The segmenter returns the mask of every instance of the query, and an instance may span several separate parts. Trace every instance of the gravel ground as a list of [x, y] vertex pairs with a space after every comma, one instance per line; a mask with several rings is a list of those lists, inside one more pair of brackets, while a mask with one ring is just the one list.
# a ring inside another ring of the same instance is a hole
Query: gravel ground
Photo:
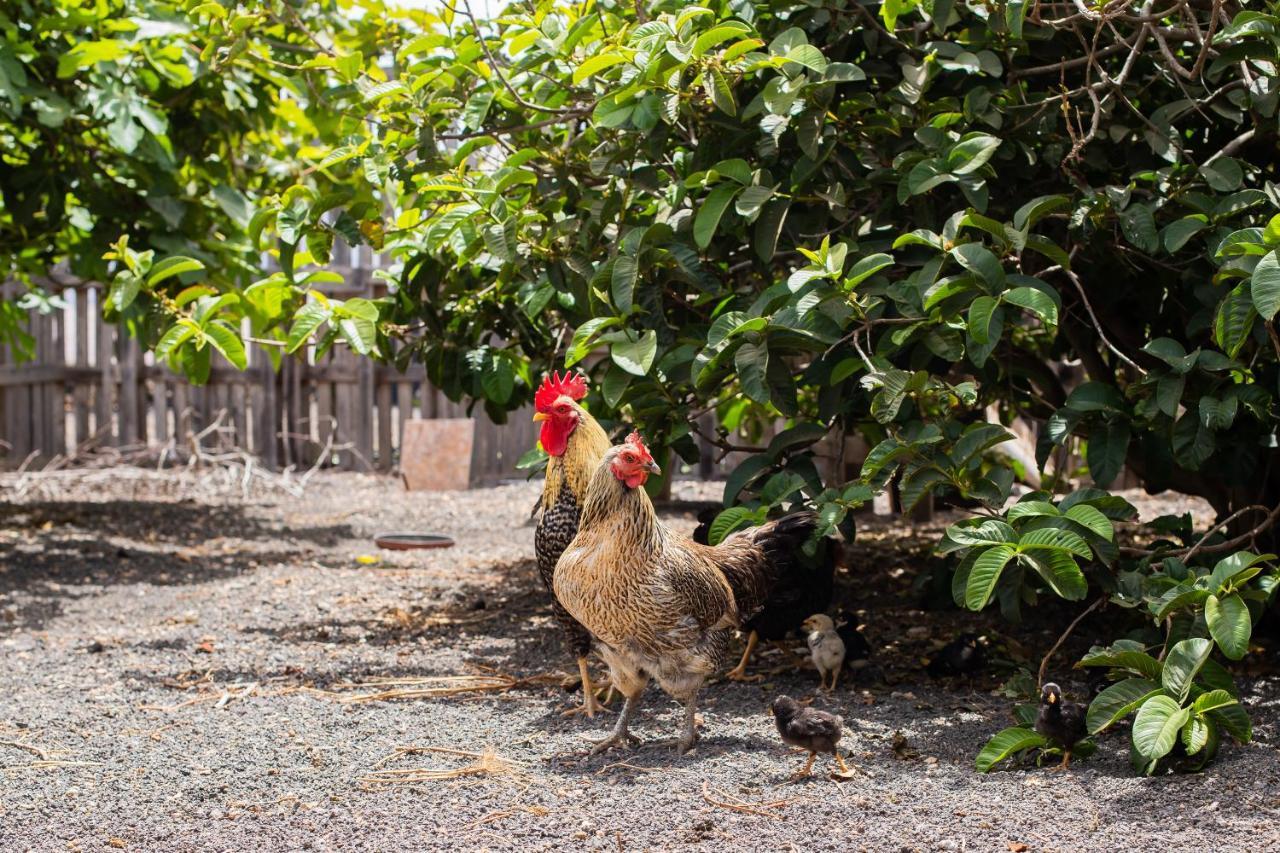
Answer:
[[[533, 570], [530, 513], [539, 485], [521, 484], [457, 494], [406, 494], [391, 480], [355, 475], [319, 476], [303, 498], [183, 501], [132, 486], [123, 475], [118, 483], [97, 481], [58, 498], [0, 505], [0, 850], [226, 850], [557, 849], [575, 843], [588, 849], [1049, 850], [1190, 846], [1280, 851], [1280, 763], [1277, 759], [1280, 678], [1262, 674], [1247, 682], [1257, 741], [1246, 747], [1227, 745], [1209, 773], [1133, 779], [1127, 762], [1127, 734], [1104, 739], [1097, 755], [1060, 774], [1032, 768], [977, 775], [971, 761], [984, 738], [1008, 722], [1009, 701], [993, 692], [1008, 672], [966, 683], [937, 685], [918, 673], [919, 657], [975, 619], [971, 614], [920, 610], [908, 590], [926, 556], [930, 531], [868, 520], [840, 587], [845, 604], [870, 611], [866, 631], [878, 649], [880, 675], [815, 701], [846, 716], [848, 754], [865, 772], [849, 781], [786, 779], [801, 762], [778, 742], [764, 708], [777, 692], [812, 696], [816, 675], [786, 668], [776, 652], [756, 664], [771, 674], [765, 684], [713, 684], [703, 693], [704, 739], [687, 758], [657, 747], [587, 759], [586, 743], [613, 722], [560, 716], [576, 699], [552, 676], [569, 668]], [[531, 679], [507, 691], [349, 703], [370, 681], [457, 676], [484, 673]], [[437, 552], [373, 552], [371, 533], [396, 529], [448, 532], [459, 547]], [[676, 705], [651, 687], [636, 730], [646, 741], [673, 736]], [[1002, 637], [1002, 655], [1046, 648], [1070, 614]], [[471, 771], [436, 779], [385, 773], [415, 769]], [[693, 503], [668, 511], [669, 521], [691, 529]], [[689, 501], [714, 496], [703, 486], [677, 494]]]

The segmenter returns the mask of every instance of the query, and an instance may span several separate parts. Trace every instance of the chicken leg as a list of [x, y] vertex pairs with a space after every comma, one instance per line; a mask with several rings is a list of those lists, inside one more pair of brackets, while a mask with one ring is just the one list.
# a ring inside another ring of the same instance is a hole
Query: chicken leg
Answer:
[[623, 707], [613, 731], [609, 736], [594, 743], [590, 751], [590, 755], [594, 756], [615, 746], [633, 745], [639, 742], [638, 738], [629, 732], [629, 725], [636, 711], [642, 690], [632, 695], [626, 695]]
[[757, 675], [747, 675], [746, 668], [749, 661], [759, 640], [758, 633], [753, 629], [748, 636], [746, 648], [740, 662], [736, 667], [725, 674], [726, 679], [737, 681], [749, 682], [762, 680], [763, 676]]
[[595, 688], [591, 680], [588, 665], [587, 657], [578, 657], [578, 663], [583, 695], [583, 700], [581, 704], [564, 712], [561, 716], [573, 716], [579, 714], [584, 714], [589, 718], [593, 718], [596, 713], [602, 710], [602, 706], [596, 697]]
[[678, 753], [682, 755], [686, 754], [693, 749], [698, 739], [696, 728], [696, 720], [697, 690], [685, 701], [685, 717], [683, 730], [676, 744]]

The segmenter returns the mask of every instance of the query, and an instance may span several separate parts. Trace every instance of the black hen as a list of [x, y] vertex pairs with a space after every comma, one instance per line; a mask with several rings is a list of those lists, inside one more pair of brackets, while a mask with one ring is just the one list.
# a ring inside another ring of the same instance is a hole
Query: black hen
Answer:
[[1064, 768], [1069, 766], [1073, 748], [1087, 734], [1086, 721], [1086, 707], [1082, 704], [1063, 701], [1061, 687], [1054, 683], [1046, 683], [1042, 689], [1041, 701], [1035, 724], [1035, 730], [1049, 739], [1064, 751], [1063, 763], [1059, 766]]
[[848, 769], [837, 749], [837, 745], [843, 733], [843, 718], [830, 713], [806, 707], [787, 696], [776, 697], [771, 707], [779, 733], [786, 744], [807, 750], [809, 754], [807, 764], [792, 778], [799, 778], [809, 775], [818, 752], [833, 754], [842, 773], [848, 774]]
[[986, 666], [986, 650], [979, 637], [971, 633], [963, 633], [947, 644], [934, 655], [927, 665], [927, 672], [934, 677], [942, 677], [974, 674]]
[[[816, 557], [799, 554], [792, 571], [780, 577], [765, 603], [763, 610], [743, 625], [743, 630], [748, 632], [747, 647], [739, 664], [725, 676], [733, 680], [747, 680], [746, 667], [759, 640], [781, 641], [797, 630], [808, 616], [827, 611], [833, 595], [835, 569], [841, 554], [839, 543], [830, 536], [819, 542]], [[713, 508], [698, 513], [699, 525], [691, 536], [696, 543], [708, 544], [711, 523], [721, 510]]]

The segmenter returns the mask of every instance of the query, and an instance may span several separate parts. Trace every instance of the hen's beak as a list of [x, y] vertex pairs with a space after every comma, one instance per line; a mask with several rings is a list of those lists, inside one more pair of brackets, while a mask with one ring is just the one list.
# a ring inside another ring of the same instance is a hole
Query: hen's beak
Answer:
[[549, 415], [543, 412], [538, 411], [533, 414], [532, 419], [535, 422], [540, 422], [544, 421], [549, 420]]
[[649, 473], [660, 476], [662, 472], [660, 467], [654, 462], [650, 461], [645, 464], [645, 468]]

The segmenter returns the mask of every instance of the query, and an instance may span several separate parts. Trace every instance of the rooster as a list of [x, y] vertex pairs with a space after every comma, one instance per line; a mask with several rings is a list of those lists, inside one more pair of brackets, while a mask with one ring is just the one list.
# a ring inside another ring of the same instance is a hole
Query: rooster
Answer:
[[578, 534], [555, 566], [554, 591], [562, 605], [596, 638], [599, 652], [609, 666], [614, 686], [621, 691], [626, 702], [611, 735], [593, 745], [592, 754], [634, 740], [628, 731], [642, 692], [651, 677], [685, 707], [684, 724], [676, 745], [681, 755], [692, 749], [697, 739], [695, 720], [697, 695], [704, 681], [720, 669], [733, 634], [762, 607], [778, 578], [792, 570], [792, 558], [816, 528], [813, 512], [796, 513], [761, 526], [740, 531], [713, 548], [690, 541], [661, 524], [643, 487], [648, 475], [661, 473], [639, 435], [633, 433], [625, 443], [608, 449], [591, 479], [582, 506]]
[[588, 392], [582, 375], [566, 373], [563, 378], [555, 373], [546, 377], [535, 395], [535, 421], [541, 422], [540, 443], [549, 456], [540, 508], [541, 514], [535, 533], [535, 555], [540, 576], [553, 599], [553, 612], [565, 635], [567, 644], [576, 656], [582, 682], [583, 704], [568, 713], [584, 713], [591, 718], [599, 710], [588, 668], [587, 658], [592, 646], [591, 635], [556, 599], [552, 584], [555, 565], [578, 531], [580, 506], [588, 482], [600, 459], [609, 448], [609, 439], [602, 427], [578, 403]]

